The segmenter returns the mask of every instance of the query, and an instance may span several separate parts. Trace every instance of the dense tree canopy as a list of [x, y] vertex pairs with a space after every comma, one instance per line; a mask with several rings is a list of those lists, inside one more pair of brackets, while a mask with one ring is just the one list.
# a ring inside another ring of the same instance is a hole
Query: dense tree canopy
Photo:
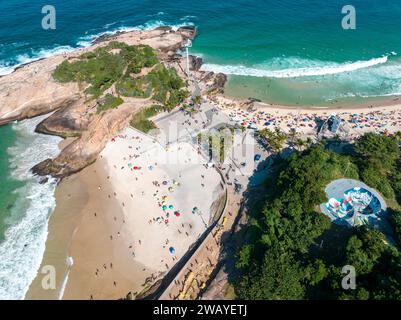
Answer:
[[[355, 145], [355, 149], [357, 153], [357, 158], [359, 162], [360, 174], [364, 182], [370, 186], [379, 190], [385, 197], [390, 198], [394, 197], [394, 191], [391, 182], [388, 178], [395, 173], [395, 168], [400, 155], [399, 145], [397, 140], [389, 136], [373, 133], [368, 133], [359, 138]], [[395, 184], [399, 183], [400, 179], [399, 175], [397, 175], [394, 180]]]

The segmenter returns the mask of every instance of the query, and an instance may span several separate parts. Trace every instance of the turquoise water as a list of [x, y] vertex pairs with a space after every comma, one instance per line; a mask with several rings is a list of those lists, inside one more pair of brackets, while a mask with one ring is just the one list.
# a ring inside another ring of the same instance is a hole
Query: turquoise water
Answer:
[[[50, 2], [39, 0], [9, 0], [0, 2], [0, 74], [10, 73], [17, 66], [37, 59], [88, 45], [96, 36], [121, 30], [146, 29], [164, 25], [196, 25], [200, 33], [190, 52], [201, 55], [205, 62], [204, 69], [224, 72], [230, 75], [226, 92], [231, 95], [259, 98], [272, 103], [322, 105], [346, 102], [360, 102], [401, 93], [401, 43], [399, 34], [401, 30], [401, 2], [394, 0], [353, 0], [357, 15], [357, 30], [345, 30], [341, 29], [341, 8], [349, 1], [337, 0], [232, 0], [228, 1], [202, 0], [196, 1], [128, 0], [54, 0], [50, 3], [55, 6], [57, 14], [57, 30], [48, 31], [41, 29], [41, 8]], [[34, 276], [40, 263], [46, 237], [48, 217], [54, 205], [54, 181], [41, 185], [38, 180], [29, 173], [29, 169], [38, 162], [57, 153], [57, 140], [32, 133], [37, 120], [0, 127], [0, 298], [23, 298], [30, 281]]]
[[22, 299], [35, 275], [41, 262], [45, 246], [48, 219], [55, 206], [54, 190], [57, 182], [53, 179], [49, 179], [46, 183], [40, 183], [40, 179], [32, 175], [30, 168], [41, 161], [56, 156], [58, 152], [58, 142], [62, 139], [55, 137], [35, 134], [34, 130], [37, 124], [44, 119], [44, 116], [24, 121], [6, 126], [0, 127], [0, 168], [1, 172], [0, 179], [0, 229], [1, 233], [0, 242], [0, 299]]
[[7, 151], [14, 144], [16, 140], [16, 133], [12, 129], [10, 125], [0, 127], [0, 171], [1, 169], [0, 179], [0, 241], [4, 241], [4, 233], [6, 229], [8, 222], [7, 220], [11, 213], [11, 210], [17, 198], [17, 196], [14, 192], [23, 185], [23, 183], [12, 178], [10, 174], [10, 160]]
[[341, 23], [343, 16], [341, 9], [348, 2], [341, 0], [264, 0], [241, 0], [221, 1], [203, 0], [191, 2], [180, 0], [175, 1], [147, 0], [126, 1], [110, 0], [106, 1], [88, 0], [74, 1], [52, 0], [57, 12], [57, 29], [53, 31], [42, 30], [40, 26], [42, 16], [40, 10], [47, 1], [12, 0], [0, 3], [0, 73], [8, 72], [17, 64], [79, 46], [85, 46], [98, 34], [134, 28], [149, 28], [161, 25], [179, 25], [192, 24], [199, 28], [199, 35], [191, 51], [202, 55], [206, 61], [205, 69], [224, 72], [232, 76], [227, 90], [229, 94], [258, 97], [271, 102], [290, 104], [327, 104], [337, 100], [353, 98], [360, 100], [364, 98], [397, 94], [401, 93], [401, 42], [398, 37], [401, 30], [401, 2], [392, 0], [355, 0], [351, 2], [356, 9], [356, 30], [342, 30]]

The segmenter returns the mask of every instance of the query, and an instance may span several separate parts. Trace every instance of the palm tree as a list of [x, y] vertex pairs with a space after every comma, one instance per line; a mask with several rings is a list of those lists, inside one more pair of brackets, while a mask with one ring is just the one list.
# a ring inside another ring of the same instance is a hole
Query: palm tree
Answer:
[[274, 132], [266, 128], [259, 131], [259, 135], [267, 144], [271, 149], [274, 152], [278, 152], [282, 150], [286, 141], [288, 137], [288, 136], [277, 127], [276, 127]]

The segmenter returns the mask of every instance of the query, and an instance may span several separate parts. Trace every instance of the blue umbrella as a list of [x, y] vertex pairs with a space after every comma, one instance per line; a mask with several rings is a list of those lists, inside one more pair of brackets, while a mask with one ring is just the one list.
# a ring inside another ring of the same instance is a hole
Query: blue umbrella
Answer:
[[174, 254], [175, 253], [175, 249], [172, 247], [170, 247], [169, 250], [171, 254]]

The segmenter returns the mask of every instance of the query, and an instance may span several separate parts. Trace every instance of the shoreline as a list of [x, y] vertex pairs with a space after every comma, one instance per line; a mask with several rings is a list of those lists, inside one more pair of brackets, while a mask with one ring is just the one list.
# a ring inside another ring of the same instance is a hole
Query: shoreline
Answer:
[[[236, 102], [245, 103], [252, 100], [264, 107], [274, 107], [279, 109], [288, 110], [298, 109], [307, 110], [323, 109], [328, 111], [335, 110], [358, 109], [366, 108], [372, 105], [376, 108], [391, 106], [401, 102], [401, 94], [397, 94], [385, 96], [357, 97], [362, 99], [358, 101], [341, 102], [338, 104], [337, 98], [329, 105], [321, 104], [311, 105], [307, 104], [305, 105], [299, 104], [289, 105], [266, 101], [252, 97], [231, 96], [225, 93], [231, 75], [223, 74], [229, 79], [225, 84], [223, 90], [223, 97]], [[118, 30], [113, 31], [109, 34], [98, 34], [85, 46], [71, 47], [71, 50], [67, 50], [45, 57], [39, 57], [31, 61], [15, 66], [12, 72], [6, 74], [0, 75], [0, 79], [4, 77], [9, 76], [20, 70], [46, 60], [62, 56], [64, 57], [73, 58], [79, 54], [85, 52], [89, 49], [98, 47], [107, 42], [114, 40], [122, 41], [118, 39], [131, 34], [160, 30], [168, 28], [175, 28], [171, 26], [159, 26], [159, 27], [148, 29], [137, 29], [134, 27], [130, 30], [126, 31]], [[0, 119], [0, 126], [11, 121], [18, 120], [18, 115], [13, 119]], [[177, 28], [187, 28], [196, 30], [196, 26], [190, 25], [184, 25]], [[202, 59], [202, 65], [205, 64], [201, 55], [192, 54], [193, 57]], [[200, 65], [200, 70], [196, 72], [206, 73], [209, 71], [203, 71]], [[45, 111], [42, 115], [47, 114]], [[338, 100], [343, 99], [338, 97]], [[40, 115], [35, 115], [35, 117]]]

